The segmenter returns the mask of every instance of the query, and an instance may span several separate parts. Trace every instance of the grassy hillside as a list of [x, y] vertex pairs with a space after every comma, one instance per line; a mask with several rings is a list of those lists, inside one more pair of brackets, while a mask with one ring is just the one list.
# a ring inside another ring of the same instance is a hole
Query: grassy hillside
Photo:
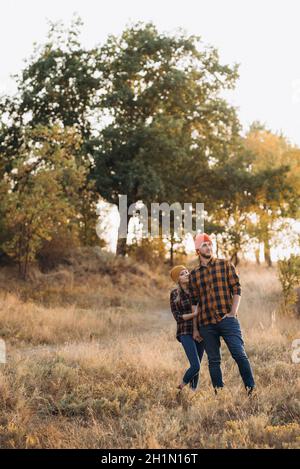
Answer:
[[240, 271], [243, 294], [239, 316], [243, 327], [247, 350], [253, 366], [258, 388], [256, 397], [250, 400], [246, 396], [236, 367], [223, 345], [223, 368], [226, 387], [222, 395], [214, 396], [210, 383], [206, 357], [202, 365], [200, 390], [194, 395], [187, 387], [180, 395], [175, 388], [188, 364], [183, 351], [175, 338], [175, 323], [168, 306], [170, 284], [167, 273], [127, 260], [118, 259], [88, 250], [79, 250], [58, 273], [40, 274], [36, 271], [28, 284], [17, 281], [13, 267], [0, 269], [0, 333], [7, 345], [7, 364], [0, 364], [0, 446], [8, 448], [40, 447], [45, 448], [130, 448], [137, 447], [150, 448], [255, 447], [262, 448], [285, 447], [300, 447], [300, 390], [299, 365], [291, 362], [291, 344], [293, 339], [300, 337], [300, 321], [293, 318], [280, 318], [276, 312], [280, 296], [280, 289], [275, 270], [242, 265]]

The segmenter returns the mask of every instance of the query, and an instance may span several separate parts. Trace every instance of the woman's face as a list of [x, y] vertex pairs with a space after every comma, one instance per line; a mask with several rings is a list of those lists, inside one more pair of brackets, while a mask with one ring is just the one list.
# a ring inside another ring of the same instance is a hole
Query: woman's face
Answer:
[[180, 285], [182, 283], [187, 283], [187, 282], [189, 279], [189, 271], [186, 269], [184, 269], [180, 272], [179, 277], [179, 281]]

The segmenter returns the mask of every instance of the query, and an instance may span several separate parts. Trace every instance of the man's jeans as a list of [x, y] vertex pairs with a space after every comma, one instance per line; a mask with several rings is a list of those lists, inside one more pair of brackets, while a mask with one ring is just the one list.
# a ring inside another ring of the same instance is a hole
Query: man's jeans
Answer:
[[245, 387], [254, 387], [255, 384], [251, 368], [244, 346], [240, 325], [238, 319], [235, 317], [226, 317], [216, 324], [201, 325], [199, 330], [200, 334], [204, 340], [204, 344], [205, 350], [208, 356], [209, 368], [212, 383], [214, 388], [223, 387], [222, 373], [221, 370], [220, 338], [222, 336], [232, 356], [236, 362], [239, 368], [240, 374], [243, 380]]
[[203, 341], [199, 342], [195, 341], [191, 335], [185, 335], [180, 335], [180, 340], [190, 363], [190, 367], [185, 373], [183, 378], [183, 382], [190, 385], [191, 389], [196, 389], [198, 384], [200, 368], [200, 364], [203, 356], [204, 350], [204, 346]]

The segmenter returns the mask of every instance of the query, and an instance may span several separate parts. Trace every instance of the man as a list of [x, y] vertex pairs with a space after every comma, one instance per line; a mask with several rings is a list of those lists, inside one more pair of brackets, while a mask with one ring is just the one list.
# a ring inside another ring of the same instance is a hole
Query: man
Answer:
[[221, 369], [220, 338], [223, 338], [233, 358], [237, 364], [248, 395], [252, 393], [255, 386], [252, 370], [245, 350], [240, 326], [237, 316], [241, 295], [241, 287], [238, 275], [233, 264], [227, 260], [213, 257], [212, 240], [206, 233], [196, 235], [194, 240], [196, 252], [199, 257], [199, 265], [191, 271], [189, 286], [191, 296], [193, 313], [198, 303], [198, 316], [193, 321], [193, 338], [198, 341], [200, 335], [203, 339], [206, 352], [208, 357], [210, 374], [215, 393], [224, 386]]

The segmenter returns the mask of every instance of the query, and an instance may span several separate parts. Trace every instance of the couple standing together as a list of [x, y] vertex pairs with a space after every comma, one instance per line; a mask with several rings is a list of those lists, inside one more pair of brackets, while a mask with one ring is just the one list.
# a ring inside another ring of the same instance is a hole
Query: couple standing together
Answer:
[[205, 351], [208, 357], [209, 370], [212, 383], [215, 393], [224, 386], [221, 369], [220, 337], [223, 338], [233, 358], [236, 362], [242, 379], [248, 395], [252, 394], [255, 384], [249, 360], [245, 351], [240, 324], [237, 318], [237, 314], [241, 295], [241, 287], [238, 275], [233, 264], [227, 260], [214, 257], [211, 238], [205, 233], [196, 235], [194, 240], [196, 252], [199, 258], [199, 265], [190, 272], [182, 265], [174, 266], [170, 273], [172, 279], [178, 285], [170, 292], [170, 304], [172, 313], [177, 323], [177, 329], [176, 338], [182, 345], [189, 361], [190, 366], [186, 371], [178, 388], [181, 390], [185, 385], [189, 385], [191, 389], [195, 391], [198, 385], [201, 360]]

